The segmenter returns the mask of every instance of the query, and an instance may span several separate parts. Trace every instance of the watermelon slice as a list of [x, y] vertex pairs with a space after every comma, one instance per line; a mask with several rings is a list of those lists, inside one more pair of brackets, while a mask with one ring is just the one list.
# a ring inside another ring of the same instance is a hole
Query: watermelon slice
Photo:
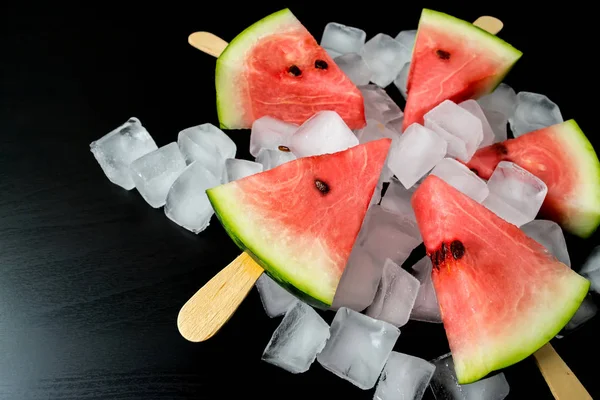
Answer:
[[332, 303], [335, 292], [375, 189], [392, 140], [386, 138], [362, 144], [341, 152], [297, 159], [270, 170], [222, 185], [208, 190], [207, 194], [218, 218], [232, 239], [258, 263], [263, 267], [268, 275], [290, 291], [310, 304], [320, 308], [328, 308]]
[[216, 71], [216, 90], [218, 115], [221, 128], [232, 129], [250, 128], [254, 120], [267, 115], [286, 122], [299, 125], [317, 112], [323, 110], [335, 110], [352, 130], [366, 126], [363, 98], [361, 93], [289, 9], [283, 9], [253, 24], [232, 40], [217, 60]]
[[470, 23], [440, 12], [424, 9], [420, 19], [407, 82], [407, 101], [404, 113], [403, 130], [413, 123], [423, 123], [424, 114], [443, 101], [448, 99], [457, 103], [473, 98], [477, 98], [493, 91], [522, 55], [522, 53], [504, 41]]
[[427, 252], [433, 263], [432, 277], [459, 384], [468, 384], [480, 379], [491, 372], [511, 365], [529, 356], [555, 336], [572, 317], [587, 294], [590, 282], [553, 257], [545, 248], [514, 225], [507, 222], [434, 175], [429, 175], [415, 192], [411, 200]]
[[467, 165], [482, 178], [489, 179], [499, 161], [511, 161], [532, 173], [545, 182], [548, 188], [548, 192], [540, 211], [541, 215], [558, 223], [567, 231], [584, 238], [589, 237], [600, 224], [600, 163], [592, 146], [576, 122], [572, 119], [567, 121], [483, 148], [476, 152]]

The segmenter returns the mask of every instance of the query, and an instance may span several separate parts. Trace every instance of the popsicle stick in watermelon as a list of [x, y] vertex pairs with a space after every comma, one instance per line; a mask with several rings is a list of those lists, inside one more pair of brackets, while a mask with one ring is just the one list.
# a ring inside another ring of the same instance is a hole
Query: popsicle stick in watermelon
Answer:
[[264, 172], [209, 189], [207, 193], [218, 218], [230, 236], [245, 252], [201, 288], [180, 310], [177, 323], [180, 333], [187, 339], [194, 342], [204, 341], [213, 336], [229, 319], [246, 296], [265, 268], [268, 275], [289, 291], [311, 305], [325, 309], [330, 308], [337, 287], [378, 181], [390, 147], [391, 139], [379, 139], [337, 153], [301, 158]]

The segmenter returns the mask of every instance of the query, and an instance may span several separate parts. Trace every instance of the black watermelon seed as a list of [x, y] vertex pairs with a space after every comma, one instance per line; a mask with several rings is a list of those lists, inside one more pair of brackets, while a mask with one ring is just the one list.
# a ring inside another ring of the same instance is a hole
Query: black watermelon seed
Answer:
[[326, 194], [330, 191], [328, 184], [318, 179], [315, 180], [315, 185], [316, 187], [321, 193]]
[[437, 51], [436, 49], [436, 54], [439, 58], [443, 60], [447, 60], [450, 59], [450, 55], [451, 56], [449, 52], [439, 49]]
[[454, 259], [457, 260], [461, 259], [464, 255], [465, 251], [465, 248], [461, 241], [457, 240], [454, 240], [450, 245], [450, 250]]
[[297, 65], [293, 65], [289, 67], [288, 70], [289, 73], [294, 76], [299, 76], [303, 73], [302, 72], [299, 67], [295, 66]]
[[278, 150], [282, 151], [283, 152], [290, 152], [290, 149], [286, 146], [280, 145], [279, 147], [278, 145]]
[[318, 59], [318, 60], [315, 61], [315, 68], [320, 69], [326, 69], [328, 68], [328, 64], [326, 61]]
[[471, 171], [477, 175], [479, 175], [478, 172], [478, 170], [474, 168], [470, 168]]

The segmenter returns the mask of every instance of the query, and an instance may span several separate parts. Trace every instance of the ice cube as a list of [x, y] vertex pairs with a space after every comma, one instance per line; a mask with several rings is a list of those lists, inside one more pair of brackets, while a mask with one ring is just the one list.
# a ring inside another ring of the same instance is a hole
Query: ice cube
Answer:
[[425, 322], [436, 323], [442, 323], [439, 306], [434, 288], [431, 274], [432, 272], [432, 264], [429, 256], [425, 256], [412, 267], [416, 278], [420, 281], [420, 287], [409, 319]]
[[366, 313], [370, 317], [385, 321], [398, 327], [402, 327], [408, 322], [410, 314], [414, 304], [420, 284], [418, 280], [391, 260], [387, 258], [384, 264], [382, 277], [373, 303], [367, 308]]
[[209, 226], [210, 219], [214, 213], [213, 209], [206, 194], [206, 190], [221, 184], [220, 179], [215, 176], [199, 162], [191, 162], [193, 163], [186, 167], [172, 185], [168, 193], [164, 210], [167, 217], [177, 224], [197, 234], [201, 232]]
[[484, 110], [485, 111], [490, 111], [497, 112], [505, 116], [507, 120], [513, 115], [517, 105], [517, 96], [515, 91], [508, 85], [504, 83], [500, 83], [498, 87], [493, 92], [478, 99], [477, 101]]
[[226, 169], [228, 180], [228, 182], [234, 181], [252, 175], [259, 173], [263, 171], [263, 165], [259, 163], [247, 160], [229, 158], [226, 161]]
[[399, 133], [390, 129], [380, 122], [376, 120], [372, 119], [367, 119], [367, 123], [365, 127], [360, 129], [356, 131], [356, 135], [358, 139], [360, 144], [379, 139], [384, 138], [388, 138], [392, 139], [401, 137]]
[[518, 92], [517, 97], [516, 108], [514, 114], [509, 119], [510, 127], [515, 138], [523, 134], [556, 124], [563, 122], [563, 118], [558, 106], [545, 95], [529, 92]]
[[152, 137], [137, 118], [133, 117], [126, 122], [99, 139], [90, 143], [90, 149], [108, 179], [113, 183], [127, 190], [133, 189], [135, 184], [131, 176], [129, 167], [132, 161], [158, 148]]
[[236, 145], [225, 133], [215, 126], [209, 123], [191, 127], [178, 132], [178, 145], [188, 164], [194, 161], [197, 161], [206, 167], [215, 176], [219, 177], [224, 184], [226, 182], [225, 169], [225, 159], [230, 158], [235, 158], [236, 150]]
[[350, 53], [359, 53], [365, 44], [366, 34], [364, 30], [334, 22], [330, 22], [325, 27], [320, 44], [322, 47], [339, 55]]
[[298, 302], [290, 308], [273, 334], [262, 355], [262, 360], [284, 369], [292, 373], [302, 373], [307, 371], [315, 360], [318, 353], [323, 349], [330, 334], [328, 325], [313, 308], [302, 302]]
[[470, 384], [462, 385], [458, 384], [454, 368], [453, 360], [450, 353], [431, 361], [436, 368], [430, 382], [430, 386], [436, 400], [502, 400], [509, 394], [510, 388], [506, 379], [503, 373], [499, 373], [489, 377]]
[[339, 152], [355, 146], [359, 144], [358, 138], [348, 127], [342, 118], [334, 111], [327, 110], [318, 112], [302, 124], [291, 137], [290, 144], [290, 148], [293, 154], [297, 157], [304, 157]]
[[396, 327], [383, 321], [379, 321], [344, 307], [337, 311], [330, 328], [330, 337], [323, 350], [317, 357], [318, 362], [325, 368], [340, 377], [347, 380], [363, 390], [373, 388], [400, 334], [400, 330]]
[[359, 312], [361, 312], [372, 303], [380, 281], [382, 276], [383, 265], [375, 260], [364, 248], [355, 245], [352, 250], [335, 293], [331, 308], [333, 310], [337, 310], [342, 307], [347, 307]]
[[448, 143], [433, 131], [416, 123], [410, 125], [398, 140], [393, 140], [388, 157], [388, 166], [398, 178], [405, 188], [410, 189], [419, 179], [425, 175], [440, 161], [445, 157]]
[[137, 189], [143, 198], [154, 208], [159, 208], [165, 204], [168, 192], [172, 185], [186, 167], [186, 162], [176, 142], [172, 142], [137, 159], [130, 164], [131, 175]]
[[421, 400], [435, 370], [435, 366], [431, 363], [419, 358], [409, 355], [392, 351], [377, 384], [373, 400]]
[[539, 211], [547, 193], [547, 187], [545, 183], [534, 175], [521, 167], [511, 162], [505, 161], [501, 161], [496, 167], [487, 184], [490, 193], [483, 202], [483, 205], [507, 221], [517, 226], [521, 226], [533, 220]]
[[463, 164], [452, 158], [443, 158], [434, 168], [430, 174], [435, 175], [474, 200], [480, 203], [488, 196], [489, 190], [486, 183], [473, 172]]
[[406, 216], [416, 221], [416, 217], [411, 204], [411, 198], [417, 187], [414, 186], [407, 190], [397, 179], [392, 179], [381, 201], [381, 206], [385, 209], [397, 214]]
[[289, 147], [289, 140], [298, 127], [297, 125], [285, 122], [268, 116], [264, 116], [254, 121], [252, 125], [250, 140], [250, 154], [256, 158], [261, 149], [277, 150], [281, 147]]
[[560, 261], [571, 268], [570, 259], [564, 235], [560, 226], [555, 222], [548, 220], [534, 220], [523, 225], [521, 228], [528, 236], [541, 244], [553, 255]]
[[391, 121], [402, 117], [403, 113], [401, 109], [387, 93], [384, 89], [372, 84], [360, 86], [359, 89], [363, 95], [366, 119], [372, 119], [381, 123], [385, 124]]
[[413, 50], [416, 38], [417, 32], [417, 30], [407, 30], [399, 32], [395, 39], [395, 40], [399, 42], [406, 48], [410, 50], [411, 54]]
[[394, 80], [394, 84], [398, 89], [406, 101], [407, 97], [407, 84], [410, 68], [411, 62], [407, 62], [402, 68], [398, 75]]
[[483, 129], [481, 121], [475, 116], [468, 111], [453, 102], [449, 100], [445, 100], [424, 115], [425, 127], [434, 131], [448, 142], [448, 155], [459, 159], [464, 162], [468, 162], [471, 158], [483, 140]]
[[482, 125], [483, 133], [483, 138], [479, 146], [481, 148], [493, 144], [495, 141], [495, 136], [494, 132], [483, 111], [478, 102], [472, 99], [470, 99], [460, 103], [459, 106], [466, 110], [479, 119]]
[[380, 33], [367, 41], [361, 51], [361, 54], [369, 66], [373, 74], [371, 81], [381, 87], [387, 87], [394, 80], [401, 70], [405, 63], [410, 61], [412, 52], [402, 44], [386, 34]]
[[294, 304], [299, 300], [282, 287], [265, 273], [263, 273], [256, 282], [255, 285], [259, 293], [261, 301], [267, 315], [272, 318], [282, 315]]
[[347, 53], [335, 58], [334, 61], [355, 85], [364, 85], [369, 84], [372, 74], [367, 64], [362, 57], [362, 56], [356, 53]]
[[580, 270], [579, 273], [591, 282], [590, 290], [600, 293], [600, 246], [596, 246], [591, 253]]
[[569, 332], [573, 331], [580, 327], [585, 323], [594, 317], [598, 313], [598, 308], [591, 297], [588, 295], [583, 301], [573, 317], [571, 319], [564, 328], [564, 331]]
[[508, 117], [504, 116], [502, 113], [495, 111], [488, 111], [484, 109], [483, 111], [486, 117], [494, 134], [494, 143], [501, 142], [507, 140], [508, 135], [507, 134]]
[[274, 168], [281, 165], [285, 163], [296, 159], [296, 156], [288, 149], [277, 149], [279, 150], [262, 149], [259, 153], [255, 160], [258, 163], [262, 164], [264, 171]]
[[403, 125], [404, 117], [402, 116], [397, 118], [396, 118], [389, 121], [385, 126], [389, 129], [397, 133], [402, 134], [403, 130]]

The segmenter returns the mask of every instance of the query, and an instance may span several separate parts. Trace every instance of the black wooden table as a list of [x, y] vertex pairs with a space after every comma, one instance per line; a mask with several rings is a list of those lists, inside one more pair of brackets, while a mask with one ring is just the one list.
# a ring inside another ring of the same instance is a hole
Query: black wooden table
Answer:
[[[180, 129], [206, 122], [217, 123], [214, 87], [214, 59], [187, 45], [187, 34], [199, 30], [213, 31], [228, 41], [249, 24], [287, 5], [319, 40], [326, 22], [334, 21], [363, 28], [370, 37], [382, 31], [394, 36], [401, 30], [416, 28], [422, 4], [366, 5], [365, 9], [340, 3], [251, 5], [235, 9], [230, 2], [221, 4], [181, 6], [165, 3], [127, 8], [110, 8], [88, 3], [72, 8], [26, 4], [4, 7], [0, 29], [0, 189], [0, 399], [221, 399], [250, 398], [371, 399], [372, 391], [363, 391], [323, 370], [317, 363], [305, 374], [293, 375], [260, 361], [260, 356], [279, 320], [266, 317], [254, 289], [232, 319], [218, 335], [203, 344], [188, 343], [179, 335], [175, 324], [178, 310], [193, 293], [239, 253], [215, 218], [208, 230], [197, 236], [171, 223], [160, 209], [151, 209], [135, 190], [127, 192], [107, 181], [87, 145], [133, 116], [140, 118], [160, 146], [175, 140]], [[506, 81], [515, 89], [544, 93], [559, 105], [565, 118], [575, 118], [599, 150], [597, 99], [595, 30], [593, 13], [570, 1], [563, 9], [529, 10], [522, 4], [468, 8], [452, 5], [426, 5], [471, 21], [482, 15], [495, 15], [506, 23], [500, 36], [525, 53]], [[596, 363], [600, 357], [600, 316], [570, 336], [552, 343], [592, 394], [600, 394]], [[403, 329], [395, 350], [430, 359], [448, 351], [443, 327], [410, 321]], [[511, 389], [510, 398], [552, 399], [551, 395], [532, 359], [505, 370]], [[600, 235], [585, 241], [567, 237], [574, 268], [579, 267]], [[248, 157], [249, 132], [229, 132], [239, 147], [239, 157]], [[404, 106], [398, 91], [392, 86], [388, 92]]]

